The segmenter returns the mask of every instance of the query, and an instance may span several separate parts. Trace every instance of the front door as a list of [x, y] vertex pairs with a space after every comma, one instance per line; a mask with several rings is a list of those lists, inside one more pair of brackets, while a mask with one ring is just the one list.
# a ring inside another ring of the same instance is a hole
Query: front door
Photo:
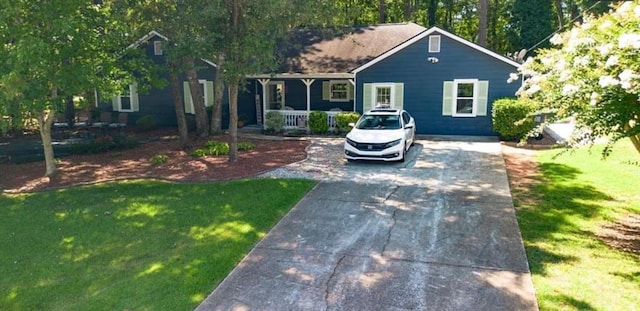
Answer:
[[267, 92], [266, 96], [267, 98], [267, 110], [281, 110], [284, 106], [285, 100], [284, 85], [284, 81], [273, 81], [268, 83], [266, 90]]

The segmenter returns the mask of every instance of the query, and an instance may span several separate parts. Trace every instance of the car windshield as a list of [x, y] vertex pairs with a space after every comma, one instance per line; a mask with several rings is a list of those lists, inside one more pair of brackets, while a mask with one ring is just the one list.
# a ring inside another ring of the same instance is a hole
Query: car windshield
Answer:
[[379, 129], [383, 130], [388, 129], [401, 129], [399, 115], [369, 115], [365, 114], [356, 125], [356, 129]]

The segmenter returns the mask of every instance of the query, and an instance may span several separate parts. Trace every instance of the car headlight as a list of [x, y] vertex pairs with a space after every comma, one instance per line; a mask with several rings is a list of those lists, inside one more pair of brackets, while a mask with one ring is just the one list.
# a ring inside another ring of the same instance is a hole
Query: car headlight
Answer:
[[346, 142], [350, 145], [356, 147], [357, 147], [357, 143], [354, 141], [348, 138], [346, 138]]
[[392, 141], [386, 144], [385, 145], [385, 149], [388, 148], [395, 146], [399, 144], [400, 144], [400, 143], [402, 139], [398, 139], [393, 141]]

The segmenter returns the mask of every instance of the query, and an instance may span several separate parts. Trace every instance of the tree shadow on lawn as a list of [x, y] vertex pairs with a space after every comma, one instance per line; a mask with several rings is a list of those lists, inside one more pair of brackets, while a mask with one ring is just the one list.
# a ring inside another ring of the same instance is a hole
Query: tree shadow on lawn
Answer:
[[[0, 262], [7, 262], [0, 270], [3, 277], [0, 281], [0, 309], [83, 309], [87, 306], [98, 309], [193, 309], [212, 289], [300, 197], [276, 195], [287, 192], [286, 188], [309, 189], [311, 181], [272, 180], [246, 181], [230, 184], [182, 184], [148, 181], [109, 183], [20, 196], [0, 196], [0, 218], [4, 220], [0, 232], [0, 244], [8, 247], [0, 255]], [[239, 201], [256, 203], [238, 205]]]
[[561, 249], [556, 252], [541, 248], [539, 244], [559, 244], [575, 242], [575, 240], [590, 239], [595, 239], [594, 232], [580, 226], [580, 221], [601, 216], [601, 202], [613, 200], [614, 199], [590, 185], [580, 184], [573, 182], [582, 172], [575, 168], [561, 164], [545, 163], [540, 166], [543, 182], [533, 185], [534, 190], [532, 194], [526, 194], [535, 197], [535, 203], [529, 203], [518, 209], [518, 219], [526, 246], [532, 273], [546, 275], [545, 266], [549, 264], [554, 264], [579, 260], [579, 258], [569, 255], [561, 254]]

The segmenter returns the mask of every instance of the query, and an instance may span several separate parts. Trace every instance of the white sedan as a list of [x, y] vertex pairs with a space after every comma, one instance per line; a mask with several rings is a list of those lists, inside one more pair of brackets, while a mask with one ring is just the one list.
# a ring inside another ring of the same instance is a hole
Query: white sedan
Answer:
[[413, 117], [406, 110], [385, 108], [383, 109], [373, 109], [363, 114], [355, 125], [345, 138], [344, 151], [345, 157], [349, 160], [373, 160], [396, 161], [404, 161], [406, 156], [407, 151], [414, 142], [416, 129]]

